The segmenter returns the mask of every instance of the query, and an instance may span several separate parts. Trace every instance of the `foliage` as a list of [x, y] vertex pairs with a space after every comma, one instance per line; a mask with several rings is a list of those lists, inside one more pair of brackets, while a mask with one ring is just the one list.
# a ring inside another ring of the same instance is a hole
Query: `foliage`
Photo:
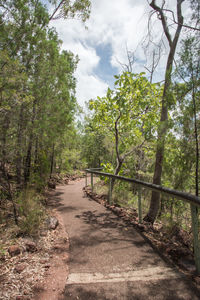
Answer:
[[79, 19], [83, 22], [84, 22], [88, 19], [90, 14], [91, 4], [90, 0], [64, 0], [58, 0], [60, 1], [54, 0], [49, 0], [49, 2], [55, 5], [55, 9], [53, 13], [50, 17], [51, 20], [53, 20], [61, 18], [75, 18]]
[[[40, 212], [35, 205], [31, 195], [27, 203], [31, 207], [26, 214], [26, 194], [21, 198], [20, 205], [16, 205], [15, 193], [32, 186], [39, 192], [43, 189], [54, 171], [58, 169], [60, 171], [74, 167], [79, 156], [78, 151], [76, 156], [72, 157], [74, 153], [73, 148], [78, 148], [77, 144], [71, 142], [76, 137], [74, 122], [77, 106], [75, 95], [76, 81], [74, 74], [79, 59], [71, 51], [61, 51], [61, 43], [55, 29], [49, 27], [50, 16], [47, 8], [42, 1], [34, 0], [0, 0], [0, 106], [0, 171], [1, 175], [0, 182], [0, 192], [7, 196], [7, 201], [12, 201], [16, 224], [19, 210], [23, 217], [19, 224], [30, 232], [29, 224], [32, 224], [33, 230], [40, 217]], [[63, 1], [62, 9], [64, 18], [79, 16], [83, 22], [89, 17], [90, 1]]]
[[119, 173], [124, 162], [130, 155], [137, 152], [145, 142], [150, 141], [154, 138], [158, 120], [158, 114], [160, 103], [160, 97], [162, 89], [159, 85], [150, 83], [146, 78], [143, 73], [138, 74], [134, 74], [127, 72], [125, 72], [118, 76], [115, 76], [116, 80], [114, 90], [108, 89], [106, 96], [101, 98], [99, 97], [95, 100], [91, 100], [89, 103], [89, 107], [93, 112], [93, 118], [94, 130], [108, 137], [114, 144], [114, 156], [116, 160], [116, 164], [114, 164], [115, 174]]

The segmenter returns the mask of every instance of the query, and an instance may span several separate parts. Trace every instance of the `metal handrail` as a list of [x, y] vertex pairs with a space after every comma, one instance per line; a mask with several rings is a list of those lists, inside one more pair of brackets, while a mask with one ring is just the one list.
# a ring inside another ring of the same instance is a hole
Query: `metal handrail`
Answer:
[[136, 184], [152, 190], [167, 194], [171, 195], [175, 197], [186, 201], [192, 204], [196, 205], [200, 207], [200, 197], [193, 195], [192, 194], [183, 192], [168, 188], [159, 185], [153, 184], [136, 179], [129, 178], [122, 176], [116, 175], [109, 173], [95, 171], [97, 170], [92, 168], [90, 169], [89, 169], [84, 170], [89, 173], [93, 173], [94, 174], [108, 177]]
[[110, 178], [109, 183], [109, 196], [108, 194], [109, 203], [111, 203], [112, 195], [111, 182], [111, 178], [124, 181], [135, 184], [139, 186], [138, 197], [138, 211], [139, 223], [143, 222], [142, 221], [141, 195], [141, 187], [143, 187], [160, 193], [164, 193], [188, 202], [190, 203], [191, 212], [192, 226], [193, 238], [194, 250], [195, 266], [196, 264], [197, 273], [200, 274], [200, 253], [199, 230], [198, 209], [200, 206], [200, 197], [191, 194], [164, 187], [159, 185], [153, 184], [136, 179], [126, 177], [98, 171], [96, 171], [103, 168], [92, 168], [85, 170], [86, 174], [86, 187], [87, 185], [87, 173], [91, 173], [91, 185], [93, 191], [93, 174], [108, 177]]

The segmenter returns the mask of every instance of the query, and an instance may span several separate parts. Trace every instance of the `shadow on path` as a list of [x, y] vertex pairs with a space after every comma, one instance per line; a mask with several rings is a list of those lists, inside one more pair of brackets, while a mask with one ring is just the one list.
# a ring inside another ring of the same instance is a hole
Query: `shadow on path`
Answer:
[[[182, 278], [180, 274], [169, 267], [169, 265], [159, 256], [145, 239], [136, 231], [132, 225], [127, 225], [120, 218], [104, 207], [96, 202], [84, 197], [82, 190], [84, 183], [84, 179], [62, 188], [55, 192], [55, 200], [53, 204], [62, 215], [70, 239], [69, 278], [75, 278], [74, 281], [68, 279], [65, 290], [64, 299], [69, 300], [73, 300], [77, 299], [82, 300], [142, 300], [154, 299], [161, 300], [196, 300], [200, 299], [200, 293], [188, 279]], [[102, 275], [103, 280], [98, 282], [96, 273]], [[127, 277], [122, 274], [133, 274], [133, 277]], [[110, 282], [108, 278], [116, 278]], [[115, 277], [108, 277], [113, 273]], [[83, 281], [79, 280], [75, 280], [83, 277]], [[143, 274], [139, 276], [136, 274]]]

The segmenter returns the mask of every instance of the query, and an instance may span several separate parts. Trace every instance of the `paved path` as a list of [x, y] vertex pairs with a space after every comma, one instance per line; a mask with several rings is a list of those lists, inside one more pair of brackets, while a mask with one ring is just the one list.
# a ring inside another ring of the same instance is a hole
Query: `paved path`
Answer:
[[70, 271], [65, 290], [65, 299], [76, 300], [74, 299], [87, 300], [107, 300], [144, 299], [173, 300], [180, 299], [193, 300], [200, 299], [200, 295], [191, 283], [185, 279], [182, 275], [165, 263], [162, 259], [132, 226], [127, 227], [118, 217], [101, 205], [85, 197], [82, 190], [84, 183], [84, 179], [74, 182], [70, 182], [69, 185], [58, 187], [56, 192], [58, 204], [57, 210], [61, 212], [70, 240], [70, 250], [69, 269]]

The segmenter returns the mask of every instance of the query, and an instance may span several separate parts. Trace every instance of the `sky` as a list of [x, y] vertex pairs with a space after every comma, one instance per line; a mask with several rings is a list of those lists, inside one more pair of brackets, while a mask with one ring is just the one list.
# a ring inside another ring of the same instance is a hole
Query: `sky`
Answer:
[[[147, 31], [150, 8], [146, 0], [91, 0], [92, 5], [90, 19], [86, 22], [87, 30], [81, 21], [77, 20], [59, 20], [51, 21], [51, 25], [56, 28], [60, 38], [63, 42], [62, 49], [69, 50], [78, 55], [80, 60], [75, 74], [77, 81], [77, 99], [79, 104], [84, 108], [85, 102], [94, 99], [98, 96], [104, 96], [108, 87], [113, 88], [114, 84], [114, 75], [119, 74], [122, 70], [122, 64], [127, 64], [127, 50], [134, 52], [135, 60], [133, 68], [134, 73], [145, 71], [149, 77], [148, 71], [143, 66], [149, 66], [147, 58], [151, 56], [151, 45], [145, 55], [144, 47], [148, 30]], [[166, 63], [167, 44], [165, 43], [159, 65], [154, 75], [154, 81], [159, 81], [163, 79], [165, 63]], [[155, 43], [159, 41], [162, 30], [160, 22], [155, 15], [152, 21], [153, 36]], [[169, 6], [173, 4], [174, 0], [168, 0]], [[171, 30], [174, 30], [172, 25]]]

